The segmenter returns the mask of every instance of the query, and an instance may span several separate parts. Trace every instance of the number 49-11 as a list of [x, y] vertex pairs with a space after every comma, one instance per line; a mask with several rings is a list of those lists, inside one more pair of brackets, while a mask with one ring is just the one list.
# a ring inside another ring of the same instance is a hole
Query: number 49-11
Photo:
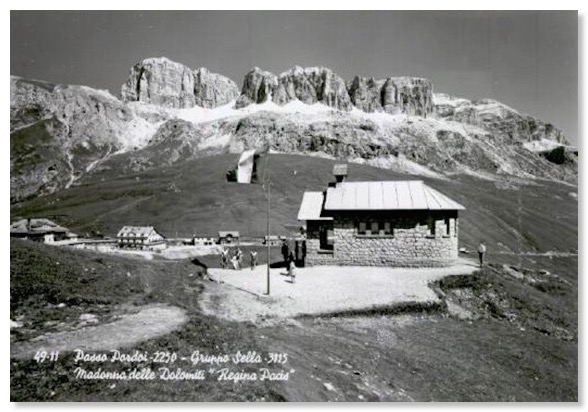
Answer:
[[57, 361], [57, 360], [59, 356], [59, 351], [54, 351], [48, 352], [44, 350], [40, 350], [35, 353], [34, 359], [37, 363], [41, 363], [45, 361], [53, 362]]

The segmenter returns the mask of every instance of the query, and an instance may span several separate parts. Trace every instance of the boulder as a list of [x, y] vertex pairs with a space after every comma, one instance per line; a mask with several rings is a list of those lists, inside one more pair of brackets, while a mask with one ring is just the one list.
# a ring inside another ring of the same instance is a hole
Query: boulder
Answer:
[[11, 319], [10, 322], [10, 327], [11, 331], [13, 329], [19, 328], [23, 326], [21, 322], [18, 322]]
[[80, 323], [85, 324], [90, 324], [99, 323], [99, 320], [97, 316], [93, 314], [88, 313], [84, 313], [79, 316], [79, 319]]

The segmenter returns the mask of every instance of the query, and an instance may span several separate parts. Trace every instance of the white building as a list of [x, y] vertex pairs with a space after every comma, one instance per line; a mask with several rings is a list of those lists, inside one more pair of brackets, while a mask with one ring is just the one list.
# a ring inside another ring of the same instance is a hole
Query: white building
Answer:
[[165, 238], [157, 232], [153, 226], [124, 226], [118, 233], [116, 237], [120, 248], [129, 248], [146, 250], [163, 249], [166, 247]]

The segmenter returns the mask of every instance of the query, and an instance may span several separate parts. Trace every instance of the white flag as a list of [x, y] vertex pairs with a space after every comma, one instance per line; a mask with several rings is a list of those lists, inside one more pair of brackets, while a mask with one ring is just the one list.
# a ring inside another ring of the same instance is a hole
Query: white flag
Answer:
[[252, 175], [253, 175], [254, 161], [255, 150], [248, 150], [243, 152], [239, 160], [237, 170], [237, 183], [244, 183], [248, 184], [251, 183]]

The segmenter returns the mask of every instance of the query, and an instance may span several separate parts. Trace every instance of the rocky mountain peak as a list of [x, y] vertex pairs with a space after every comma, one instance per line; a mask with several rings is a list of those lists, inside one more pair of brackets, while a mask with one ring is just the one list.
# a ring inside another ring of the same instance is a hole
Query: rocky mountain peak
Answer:
[[317, 103], [321, 103], [339, 110], [350, 111], [354, 106], [365, 112], [385, 112], [391, 114], [406, 114], [426, 117], [434, 113], [435, 107], [433, 100], [433, 83], [428, 79], [413, 77], [391, 77], [380, 80], [365, 77], [357, 76], [348, 84], [337, 74], [331, 69], [324, 67], [306, 67], [296, 66], [276, 76], [272, 73], [260, 69], [256, 67], [245, 76], [242, 92], [235, 108], [241, 108], [251, 104], [258, 104], [269, 100], [279, 105], [284, 105], [292, 101], [297, 100], [309, 105]]
[[196, 106], [211, 108], [226, 104], [238, 97], [239, 93], [238, 87], [231, 79], [211, 72], [205, 68], [194, 70], [180, 63], [175, 62], [165, 57], [159, 58], [149, 58], [137, 63], [131, 68], [128, 79], [121, 89], [121, 93], [123, 101], [139, 101], [165, 107], [178, 108], [188, 108]]
[[196, 105], [207, 108], [212, 108], [226, 104], [236, 99], [239, 95], [238, 87], [235, 82], [228, 78], [219, 74], [212, 73], [206, 68], [200, 68], [193, 72], [195, 77], [194, 84], [194, 96]]
[[304, 68], [296, 66], [278, 76], [272, 73], [264, 71], [256, 67], [245, 76], [241, 96], [236, 105], [237, 109], [251, 104], [262, 103], [269, 100], [279, 105], [283, 105], [295, 100], [308, 104], [321, 103], [334, 108], [347, 111], [351, 110], [352, 105], [347, 92], [344, 80], [331, 70], [323, 67]]
[[352, 102], [357, 108], [366, 112], [378, 112], [382, 111], [391, 114], [405, 114], [425, 117], [435, 113], [435, 107], [433, 101], [433, 85], [431, 81], [427, 79], [415, 77], [391, 77], [380, 80], [357, 76], [348, 84], [348, 91]]
[[[446, 94], [434, 94], [431, 80], [417, 77], [390, 77], [382, 79], [356, 76], [347, 84], [333, 71], [324, 67], [294, 67], [278, 75], [255, 67], [245, 76], [241, 93], [232, 80], [203, 68], [195, 70], [165, 58], [149, 58], [134, 65], [122, 90], [123, 102], [105, 91], [82, 86], [59, 85], [11, 76], [11, 202], [71, 187], [86, 175], [111, 166], [113, 170], [133, 170], [137, 167], [149, 168], [227, 151], [238, 152], [248, 148], [271, 148], [284, 153], [317, 153], [351, 161], [369, 162], [384, 167], [408, 168], [419, 173], [428, 168], [435, 173], [467, 172], [546, 177], [573, 182], [577, 182], [577, 151], [567, 147], [551, 154], [540, 155], [569, 144], [561, 131], [552, 125], [492, 99], [469, 100]], [[236, 107], [223, 107], [216, 110], [169, 110], [165, 108], [187, 108], [195, 106], [213, 109], [234, 101]], [[238, 110], [244, 106], [273, 103], [248, 110]], [[131, 104], [138, 101], [150, 104]]]
[[549, 141], [559, 144], [569, 145], [562, 132], [551, 124], [529, 115], [521, 113], [505, 104], [493, 99], [486, 98], [473, 101], [445, 94], [434, 94], [434, 101], [437, 117], [441, 119], [479, 126], [489, 131], [496, 136], [503, 136], [513, 142], [517, 141], [521, 143]]
[[260, 104], [272, 100], [272, 96], [277, 87], [278, 79], [276, 75], [267, 71], [264, 71], [258, 67], [254, 67], [251, 71], [246, 74], [244, 79], [242, 91], [236, 103], [236, 108], [241, 108], [253, 104]]
[[316, 67], [304, 68], [297, 66], [292, 69], [280, 75], [278, 81], [278, 89], [274, 100], [279, 104], [285, 104], [293, 100], [299, 100], [307, 104], [321, 103], [338, 109], [347, 111], [351, 110], [352, 105], [347, 92], [344, 80], [330, 69], [322, 67]]
[[377, 81], [372, 77], [368, 78], [359, 76], [355, 76], [348, 86], [348, 93], [353, 104], [360, 110], [370, 113], [383, 111], [382, 104], [382, 87], [386, 81], [381, 80]]

